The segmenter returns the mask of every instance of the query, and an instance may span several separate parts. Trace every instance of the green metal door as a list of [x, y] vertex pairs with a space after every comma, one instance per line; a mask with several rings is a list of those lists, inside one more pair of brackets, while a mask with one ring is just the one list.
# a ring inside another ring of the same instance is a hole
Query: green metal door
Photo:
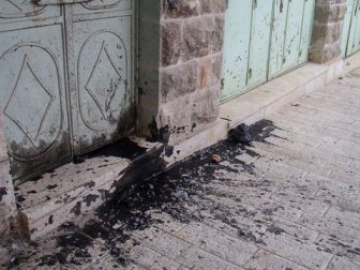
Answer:
[[224, 60], [222, 100], [226, 101], [255, 87], [307, 61], [312, 29], [315, 0], [228, 0], [228, 6], [226, 14], [225, 31]]
[[[352, 7], [352, 13], [350, 27], [349, 35], [348, 39], [347, 48], [345, 55], [348, 57], [357, 52], [360, 50], [360, 0], [353, 0]], [[351, 2], [348, 7], [351, 8]]]
[[346, 5], [346, 12], [344, 16], [343, 27], [343, 29], [341, 33], [341, 54], [343, 58], [346, 58], [347, 54], [347, 49], [351, 24], [354, 7], [354, 0], [347, 0]]
[[312, 34], [313, 25], [314, 17], [315, 4], [315, 0], [305, 0], [304, 7], [302, 23], [301, 39], [300, 43], [299, 60], [299, 64], [301, 64], [307, 62], [308, 60]]
[[246, 87], [249, 52], [251, 29], [251, 24], [253, 4], [253, 0], [245, 0], [241, 1], [237, 0], [229, 0], [226, 13], [225, 30], [225, 36], [224, 59], [222, 85], [223, 90], [222, 93], [222, 99], [227, 100], [243, 92]]
[[251, 40], [250, 47], [250, 52], [248, 74], [247, 89], [252, 88], [267, 81], [268, 73], [268, 63], [270, 42], [271, 30], [272, 17], [273, 5], [273, 1], [265, 0], [256, 0], [253, 7], [252, 30]]
[[225, 33], [224, 62], [222, 85], [222, 100], [226, 101], [247, 91], [253, 87], [267, 81], [268, 65], [268, 60], [270, 41], [272, 10], [273, 2], [268, 0], [228, 0], [228, 7], [226, 12]]
[[269, 78], [273, 78], [307, 61], [309, 47], [313, 20], [314, 0], [275, 0], [271, 47], [269, 69]]
[[28, 178], [72, 160], [73, 156], [83, 154], [108, 144], [132, 132], [134, 125], [133, 58], [134, 0], [40, 0], [0, 0], [0, 111], [4, 116], [4, 134], [7, 140], [7, 148], [10, 158], [13, 180]]

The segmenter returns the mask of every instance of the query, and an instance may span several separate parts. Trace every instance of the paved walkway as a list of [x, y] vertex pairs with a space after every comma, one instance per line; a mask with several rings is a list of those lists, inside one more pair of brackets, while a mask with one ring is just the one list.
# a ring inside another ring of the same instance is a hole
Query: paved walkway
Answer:
[[[166, 175], [160, 176], [136, 188], [127, 202], [103, 207], [88, 221], [77, 224], [68, 224], [47, 239], [34, 243], [15, 260], [13, 269], [152, 269], [160, 270], [211, 269], [284, 270], [326, 269], [331, 270], [360, 270], [360, 72], [359, 70], [327, 87], [288, 105], [270, 119], [258, 122], [253, 127], [255, 139], [251, 146], [245, 147], [231, 141], [225, 141], [205, 151]], [[211, 154], [221, 155], [222, 163], [214, 163]]]

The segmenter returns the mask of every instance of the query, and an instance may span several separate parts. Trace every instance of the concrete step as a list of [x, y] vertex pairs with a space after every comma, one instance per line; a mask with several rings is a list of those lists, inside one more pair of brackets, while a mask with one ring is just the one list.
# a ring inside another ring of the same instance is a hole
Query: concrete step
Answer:
[[80, 215], [85, 215], [98, 207], [111, 198], [115, 192], [121, 192], [129, 183], [149, 176], [165, 167], [164, 161], [160, 158], [163, 148], [159, 143], [152, 144], [140, 139], [134, 138], [130, 140], [123, 140], [116, 144], [80, 158], [78, 162], [65, 165], [36, 179], [16, 185], [15, 194], [23, 230], [25, 235], [32, 240], [39, 238], [59, 227], [63, 223], [74, 220]]

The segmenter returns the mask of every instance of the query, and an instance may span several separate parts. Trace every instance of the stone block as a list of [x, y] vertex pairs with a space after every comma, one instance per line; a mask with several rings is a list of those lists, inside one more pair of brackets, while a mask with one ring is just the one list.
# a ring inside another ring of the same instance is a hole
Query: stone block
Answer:
[[187, 17], [196, 16], [200, 14], [201, 13], [200, 8], [201, 8], [199, 3], [198, 0], [163, 0], [163, 14], [165, 18], [176, 18]]
[[227, 2], [229, 1], [225, 0], [211, 0], [212, 4], [212, 12], [215, 13], [225, 13], [227, 6]]
[[179, 60], [181, 52], [181, 23], [179, 22], [172, 22], [174, 21], [169, 22], [165, 21], [162, 26], [162, 64], [163, 66], [167, 66], [176, 64]]
[[217, 256], [213, 255], [195, 247], [191, 247], [191, 248], [183, 252], [177, 259], [180, 263], [180, 260], [184, 265], [190, 269], [213, 269], [234, 270], [241, 270], [241, 268], [222, 259]]
[[193, 105], [193, 115], [192, 117], [195, 123], [207, 123], [215, 121], [219, 115], [220, 101], [220, 85], [204, 90], [200, 90], [196, 91], [195, 96], [195, 102]]
[[301, 266], [269, 252], [263, 250], [259, 250], [251, 259], [246, 265], [246, 269], [283, 269], [302, 270], [306, 270], [307, 268]]
[[224, 34], [225, 28], [224, 30], [225, 19], [223, 15], [216, 15], [218, 16], [214, 16], [214, 27], [211, 38], [211, 51], [212, 53], [222, 51], [223, 47], [224, 39]]
[[188, 20], [184, 21], [183, 30], [182, 55], [182, 59], [184, 62], [195, 58], [199, 58], [208, 55], [210, 52], [210, 45], [213, 34], [214, 28], [214, 19], [210, 16], [199, 16], [201, 17], [192, 18]]
[[193, 124], [192, 119], [192, 113], [194, 101], [193, 95], [185, 95], [165, 104], [161, 105], [159, 116], [158, 115], [159, 126], [164, 127], [168, 126], [171, 133], [184, 133], [188, 131], [192, 128]]
[[196, 90], [197, 80], [197, 62], [193, 61], [187, 63], [174, 66], [173, 67], [163, 68], [161, 72], [161, 101], [166, 102], [171, 101], [177, 98], [186, 94], [194, 92]]
[[217, 54], [219, 55], [210, 56], [202, 58], [198, 60], [198, 70], [197, 74], [198, 74], [197, 88], [200, 89], [205, 89], [219, 84], [222, 76], [222, 54]]
[[[254, 245], [241, 240], [224, 234], [206, 225], [199, 223], [194, 223], [189, 225], [182, 230], [177, 234], [178, 237], [208, 252], [216, 255], [224, 260], [228, 261], [236, 265], [240, 266], [245, 264], [257, 250], [258, 248]], [[243, 250], [240, 255], [239, 250]]]
[[208, 14], [212, 13], [212, 0], [200, 0], [201, 8], [201, 13], [204, 14]]
[[340, 56], [341, 54], [340, 45], [340, 41], [342, 29], [344, 15], [346, 10], [345, 0], [327, 1], [320, 0], [316, 2], [314, 18], [314, 22], [312, 38], [312, 43], [309, 56], [310, 61], [320, 63], [328, 62]]

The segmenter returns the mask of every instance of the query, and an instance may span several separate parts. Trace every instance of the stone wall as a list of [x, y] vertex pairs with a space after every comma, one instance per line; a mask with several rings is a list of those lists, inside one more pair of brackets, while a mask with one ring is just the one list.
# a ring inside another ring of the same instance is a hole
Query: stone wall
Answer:
[[[141, 133], [148, 133], [148, 124], [156, 125], [157, 130], [168, 126], [171, 133], [181, 133], [193, 130], [196, 126], [216, 120], [219, 112], [222, 66], [222, 56], [224, 29], [224, 14], [226, 7], [226, 0], [151, 0], [151, 6], [143, 0], [140, 2], [139, 55], [139, 117]], [[159, 13], [154, 6], [158, 7]], [[143, 15], [142, 11], [148, 13]]]
[[316, 0], [313, 34], [312, 37], [312, 43], [310, 51], [310, 61], [318, 63], [324, 63], [340, 57], [341, 53], [341, 32], [343, 28], [343, 20], [346, 9], [346, 0]]

